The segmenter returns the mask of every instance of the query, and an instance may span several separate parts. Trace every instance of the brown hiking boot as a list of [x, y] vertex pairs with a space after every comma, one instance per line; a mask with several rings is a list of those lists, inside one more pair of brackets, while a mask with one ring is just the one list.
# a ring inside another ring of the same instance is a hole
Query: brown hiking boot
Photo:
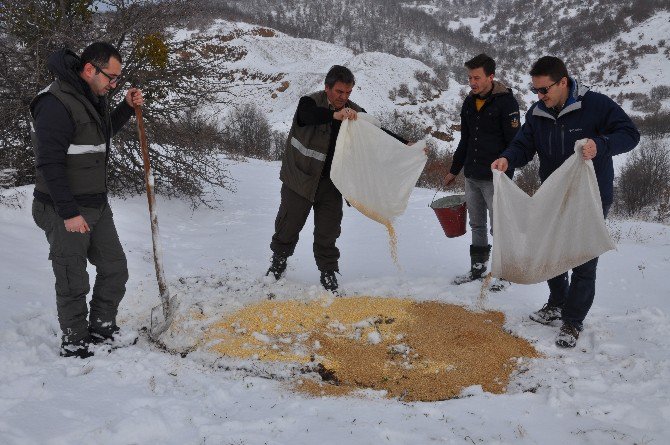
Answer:
[[560, 347], [567, 348], [574, 348], [579, 337], [580, 331], [576, 327], [571, 324], [567, 323], [563, 323], [559, 333], [556, 340], [556, 345]]
[[539, 310], [530, 314], [529, 318], [534, 321], [543, 324], [547, 325], [556, 320], [560, 320], [561, 316], [562, 308], [557, 306], [551, 306], [547, 303]]

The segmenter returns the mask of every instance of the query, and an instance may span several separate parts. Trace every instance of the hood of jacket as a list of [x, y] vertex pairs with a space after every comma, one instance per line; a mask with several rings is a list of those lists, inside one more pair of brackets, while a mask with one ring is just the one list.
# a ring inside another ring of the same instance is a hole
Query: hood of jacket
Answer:
[[60, 80], [70, 85], [83, 95], [97, 108], [100, 106], [100, 97], [94, 94], [88, 84], [81, 78], [79, 74], [81, 70], [81, 59], [75, 53], [68, 49], [62, 49], [55, 52], [48, 58], [47, 67], [54, 76]]
[[583, 84], [578, 80], [574, 78], [570, 77], [571, 84], [570, 97], [576, 101], [581, 99], [590, 89], [589, 87]]
[[47, 63], [47, 67], [54, 76], [62, 81], [66, 82], [75, 88], [81, 93], [85, 93], [82, 83], [84, 83], [78, 74], [81, 70], [81, 61], [79, 57], [69, 49], [63, 49], [55, 52], [49, 56]]
[[507, 85], [500, 81], [493, 81], [493, 88], [491, 92], [491, 95], [507, 94], [511, 94], [511, 89]]
[[[512, 91], [507, 85], [500, 81], [494, 80], [492, 83], [493, 86], [491, 92], [487, 96], [487, 98], [498, 95], [507, 94], [511, 94]], [[477, 97], [472, 91], [468, 94], [473, 97]]]

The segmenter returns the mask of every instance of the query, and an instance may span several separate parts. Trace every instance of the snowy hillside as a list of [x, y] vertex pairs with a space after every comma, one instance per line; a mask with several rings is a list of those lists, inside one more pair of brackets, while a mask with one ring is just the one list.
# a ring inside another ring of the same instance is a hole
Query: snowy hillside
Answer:
[[[346, 65], [356, 74], [357, 82], [351, 98], [383, 121], [395, 114], [410, 116], [426, 134], [440, 150], [454, 150], [461, 135], [453, 126], [460, 124], [458, 113], [464, 96], [468, 90], [464, 68], [459, 63], [441, 82], [433, 69], [419, 60], [378, 52], [357, 53], [344, 46], [310, 39], [293, 37], [270, 28], [218, 19], [202, 31], [180, 31], [178, 38], [200, 37], [210, 39], [216, 53], [221, 55], [223, 72], [213, 73], [230, 81], [227, 92], [221, 96], [220, 117], [222, 122], [234, 108], [246, 104], [253, 104], [265, 113], [273, 129], [287, 132], [298, 100], [303, 95], [322, 89], [325, 73], [334, 63]], [[629, 114], [644, 116], [657, 112], [670, 110], [670, 87], [665, 87], [663, 73], [670, 69], [667, 46], [670, 41], [670, 11], [658, 13], [625, 31], [615, 40], [597, 44], [574, 59], [566, 59], [570, 70], [594, 89], [614, 97]], [[510, 30], [501, 28], [491, 17], [457, 17], [447, 25], [453, 29], [469, 28], [483, 43], [480, 50], [497, 38], [508, 38]], [[499, 65], [499, 77], [513, 86], [524, 110], [538, 98], [529, 91], [528, 65], [511, 65], [503, 59]], [[444, 47], [432, 44], [430, 40], [418, 38], [404, 43], [415, 46], [415, 53], [433, 53], [433, 57], [444, 57]], [[446, 10], [433, 8], [431, 13], [439, 17]], [[625, 161], [626, 155], [617, 157], [617, 168]], [[527, 60], [536, 49], [532, 49], [522, 54]], [[627, 62], [621, 60], [625, 53]]]
[[[417, 72], [428, 73], [428, 77], [434, 77], [434, 71], [420, 61], [376, 52], [356, 54], [348, 48], [315, 40], [291, 37], [277, 31], [243, 23], [217, 20], [204, 34], [195, 34], [209, 37], [228, 52], [223, 75], [231, 80], [228, 94], [222, 95], [224, 116], [234, 107], [249, 103], [253, 103], [267, 114], [269, 121], [277, 130], [288, 131], [299, 99], [303, 95], [322, 90], [326, 73], [333, 64], [346, 65], [356, 75], [356, 83], [351, 99], [382, 120], [393, 113], [410, 114], [426, 128], [452, 133], [449, 127], [456, 122], [449, 120], [446, 112], [440, 112], [439, 128], [435, 121], [436, 111], [430, 112], [435, 107], [450, 107], [450, 111], [459, 110], [464, 86], [454, 81], [449, 82], [450, 88], [443, 90], [423, 82], [429, 98], [420, 94], [418, 90], [422, 83], [414, 76]], [[393, 89], [398, 89], [401, 84], [406, 84], [408, 90], [417, 96], [415, 100], [399, 96], [391, 100], [388, 93]], [[183, 31], [178, 38], [191, 38], [195, 33]]]
[[[600, 88], [612, 95], [621, 93], [634, 92], [649, 93], [652, 87], [667, 84], [668, 80], [665, 75], [670, 67], [670, 49], [664, 45], [670, 38], [670, 10], [656, 15], [628, 31], [621, 33], [617, 41], [597, 45], [592, 49], [596, 60], [586, 64], [585, 72], [595, 73], [602, 71], [602, 81], [594, 83], [594, 87]], [[603, 63], [610, 60], [618, 53], [622, 52], [622, 44], [628, 45], [634, 48], [644, 45], [646, 50], [637, 52], [637, 57], [627, 66], [627, 70], [621, 70], [621, 64]], [[667, 97], [663, 104], [670, 108], [670, 102]], [[598, 76], [591, 74], [592, 79]]]
[[[462, 63], [477, 53], [486, 52], [497, 59], [500, 76], [526, 98], [526, 107], [537, 98], [528, 91], [528, 70], [535, 59], [548, 54], [563, 58], [572, 74], [606, 94], [648, 94], [652, 86], [670, 86], [668, 82], [658, 75], [670, 69], [670, 10], [667, 2], [660, 0], [637, 1], [629, 0], [594, 0], [587, 2], [575, 0], [539, 0], [532, 2], [517, 0], [494, 0], [482, 3], [447, 0], [376, 0], [311, 2], [304, 0], [295, 0], [289, 3], [278, 0], [235, 0], [226, 2], [227, 8], [222, 16], [230, 15], [233, 9], [237, 19], [267, 26], [295, 35], [333, 42], [358, 51], [380, 51], [416, 59], [464, 83], [466, 79]], [[649, 101], [662, 101], [666, 110], [670, 107], [668, 97], [646, 96]], [[658, 110], [636, 107], [635, 114], [644, 115]]]
[[[125, 330], [140, 332], [139, 343], [82, 361], [58, 357], [59, 339], [51, 267], [47, 258], [47, 242], [30, 217], [30, 187], [25, 187], [22, 208], [1, 208], [0, 311], [0, 444], [129, 444], [133, 443], [254, 445], [259, 444], [409, 444], [442, 443], [559, 444], [572, 443], [661, 444], [670, 441], [670, 304], [670, 229], [664, 225], [627, 221], [610, 221], [609, 226], [618, 248], [601, 256], [596, 300], [576, 349], [562, 350], [553, 345], [558, 327], [538, 325], [526, 317], [546, 301], [546, 285], [513, 285], [499, 294], [489, 294], [486, 307], [504, 312], [507, 330], [530, 341], [545, 357], [532, 360], [511, 382], [505, 395], [491, 395], [476, 387], [467, 388], [462, 398], [432, 403], [410, 403], [384, 398], [382, 393], [367, 392], [358, 397], [313, 398], [290, 391], [290, 375], [270, 380], [264, 367], [216, 356], [204, 349], [181, 355], [167, 353], [149, 342], [145, 333], [151, 307], [159, 303], [152, 261], [150, 232], [145, 197], [112, 201], [117, 227], [129, 260], [130, 278], [118, 320]], [[278, 299], [314, 300], [323, 295], [311, 251], [312, 224], [309, 220], [295, 254], [290, 260], [287, 277], [276, 284], [262, 277], [269, 263], [269, 244], [279, 198], [278, 163], [251, 161], [229, 166], [237, 182], [237, 193], [219, 192], [223, 208], [190, 210], [187, 202], [159, 200], [159, 214], [168, 282], [185, 309], [193, 308], [211, 318], [266, 299], [271, 292]], [[342, 252], [340, 284], [346, 293], [442, 301], [473, 308], [480, 295], [479, 283], [453, 287], [449, 281], [467, 268], [470, 234], [447, 240], [428, 205], [434, 192], [416, 188], [406, 213], [397, 223], [401, 273], [391, 261], [385, 229], [346, 206], [340, 247]], [[196, 321], [182, 335], [185, 345]]]

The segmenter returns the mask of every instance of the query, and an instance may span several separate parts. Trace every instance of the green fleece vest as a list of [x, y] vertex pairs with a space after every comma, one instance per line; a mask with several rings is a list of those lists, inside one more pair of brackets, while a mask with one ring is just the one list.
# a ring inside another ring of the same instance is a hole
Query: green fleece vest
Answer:
[[[331, 132], [331, 123], [316, 125], [306, 125], [301, 127], [297, 124], [298, 114], [296, 110], [286, 144], [280, 172], [280, 180], [290, 189], [312, 202], [313, 202], [325, 162], [329, 147]], [[317, 107], [329, 108], [329, 104], [325, 90], [308, 95], [316, 102]], [[363, 109], [353, 102], [348, 101], [345, 106], [359, 112]]]
[[[105, 193], [107, 189], [106, 184], [106, 166], [108, 143], [104, 135], [102, 118], [87, 98], [66, 82], [57, 79], [34, 98], [30, 106], [31, 130], [31, 136], [35, 153], [39, 149], [35, 132], [33, 109], [38, 99], [44, 94], [51, 93], [65, 106], [74, 124], [75, 131], [67, 151], [66, 164], [66, 173], [71, 193], [75, 196], [80, 195]], [[39, 170], [36, 170], [36, 190], [45, 194], [49, 193], [46, 183]], [[106, 120], [110, 116], [106, 113]]]

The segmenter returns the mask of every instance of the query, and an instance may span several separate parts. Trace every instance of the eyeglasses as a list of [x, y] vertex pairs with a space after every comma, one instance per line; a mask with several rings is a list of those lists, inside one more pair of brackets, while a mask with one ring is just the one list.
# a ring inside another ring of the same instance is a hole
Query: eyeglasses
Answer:
[[561, 80], [559, 78], [559, 81], [557, 81], [545, 87], [542, 87], [536, 88], [532, 86], [530, 87], [530, 91], [534, 94], [539, 94], [546, 95], [551, 87], [556, 84]]
[[110, 84], [117, 84], [117, 85], [123, 81], [123, 77], [121, 75], [115, 76], [117, 75], [110, 75], [108, 74], [95, 64], [88, 62], [96, 69], [96, 73], [100, 73], [104, 75], [108, 80]]

